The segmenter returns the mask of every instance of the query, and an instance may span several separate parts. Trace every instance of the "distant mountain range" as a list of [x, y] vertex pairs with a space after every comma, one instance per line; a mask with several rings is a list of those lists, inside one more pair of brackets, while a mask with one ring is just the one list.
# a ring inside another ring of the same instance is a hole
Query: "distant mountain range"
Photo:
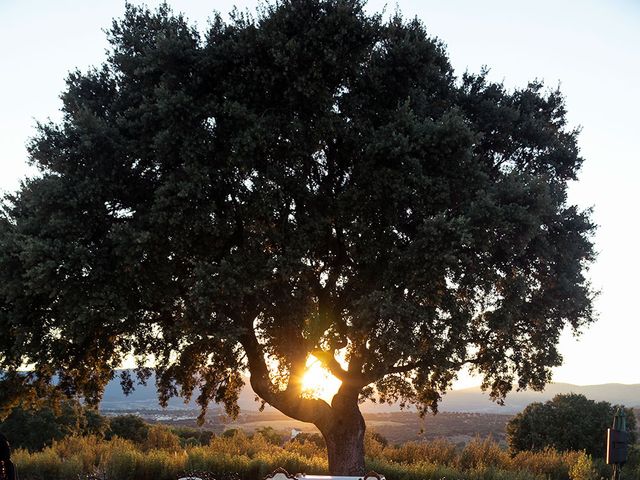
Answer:
[[[542, 392], [527, 391], [511, 393], [507, 396], [504, 407], [492, 402], [486, 394], [476, 387], [450, 391], [444, 397], [440, 405], [440, 411], [448, 412], [498, 413], [511, 414], [521, 411], [530, 403], [547, 401], [558, 394], [575, 393], [584, 395], [589, 399], [634, 407], [640, 406], [640, 384], [609, 384], [581, 386], [564, 383], [552, 383]], [[128, 396], [123, 395], [118, 379], [109, 382], [100, 407], [107, 410], [126, 410], [159, 409], [153, 376], [146, 386], [139, 386]], [[242, 411], [253, 412], [258, 410], [260, 404], [255, 401], [255, 395], [247, 383], [240, 395], [239, 404]], [[399, 411], [398, 405], [376, 404], [367, 402], [360, 407], [364, 413], [381, 413]], [[198, 408], [193, 400], [187, 405], [180, 399], [173, 398], [169, 403], [169, 409], [193, 409]]]
[[470, 388], [448, 392], [444, 397], [440, 407], [441, 411], [460, 412], [497, 413], [513, 414], [521, 411], [529, 404], [535, 402], [545, 402], [558, 394], [577, 393], [596, 401], [605, 401], [615, 404], [620, 404], [630, 407], [640, 406], [640, 384], [618, 384], [614, 383], [608, 384], [580, 386], [566, 383], [550, 383], [543, 392], [524, 391], [520, 392], [511, 392], [507, 397], [503, 406], [498, 405], [490, 400], [487, 394], [482, 393], [479, 387]]

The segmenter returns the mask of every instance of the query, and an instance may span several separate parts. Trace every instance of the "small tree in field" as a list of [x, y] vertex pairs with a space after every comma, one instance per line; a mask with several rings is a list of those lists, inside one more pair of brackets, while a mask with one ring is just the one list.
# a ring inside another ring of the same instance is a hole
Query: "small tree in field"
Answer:
[[[575, 131], [566, 129], [563, 99], [558, 91], [545, 92], [539, 82], [511, 92], [480, 74], [455, 77], [442, 44], [428, 36], [421, 22], [367, 15], [360, 0], [285, 0], [264, 7], [256, 19], [236, 13], [228, 24], [216, 16], [204, 37], [164, 6], [154, 13], [131, 6], [110, 31], [111, 52], [102, 67], [68, 76], [61, 124], [43, 123], [30, 146], [31, 161], [42, 172], [4, 200], [0, 228], [0, 367], [4, 372], [3, 404], [12, 405], [27, 395], [46, 391], [81, 396], [95, 405], [117, 366], [131, 353], [141, 364], [154, 361], [160, 402], [199, 391], [198, 403], [221, 402], [235, 415], [244, 371], [258, 397], [290, 417], [317, 425], [326, 441], [332, 474], [363, 474], [365, 425], [358, 404], [365, 398], [416, 404], [420, 412], [436, 409], [438, 400], [464, 365], [483, 375], [483, 387], [499, 400], [516, 385], [540, 390], [561, 358], [555, 346], [565, 325], [578, 329], [592, 320], [591, 293], [583, 272], [593, 256], [589, 215], [567, 203], [566, 189], [581, 165]], [[343, 383], [330, 403], [304, 394], [301, 380], [311, 354]], [[127, 391], [134, 383], [125, 373], [121, 382]], [[31, 368], [28, 374], [16, 373], [25, 364]], [[141, 381], [150, 372], [139, 369]]]
[[109, 437], [115, 436], [141, 444], [145, 443], [148, 439], [150, 426], [138, 415], [128, 414], [116, 416], [110, 419], [109, 427]]
[[[578, 394], [560, 394], [545, 403], [532, 403], [507, 423], [507, 439], [511, 450], [515, 452], [529, 450], [538, 451], [551, 447], [561, 451], [572, 450], [584, 450], [589, 454], [599, 458], [604, 458], [606, 453], [606, 430], [612, 426], [613, 418], [618, 408], [624, 408], [604, 401], [596, 402]], [[632, 408], [625, 408], [626, 419], [631, 443], [636, 441], [636, 419]]]

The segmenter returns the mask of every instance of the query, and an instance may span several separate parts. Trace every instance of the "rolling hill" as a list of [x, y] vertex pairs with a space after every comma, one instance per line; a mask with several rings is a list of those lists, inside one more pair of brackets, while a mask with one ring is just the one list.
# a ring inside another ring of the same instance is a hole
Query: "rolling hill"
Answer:
[[[476, 413], [509, 414], [517, 413], [533, 402], [543, 402], [560, 393], [573, 393], [582, 394], [593, 400], [602, 401], [634, 407], [640, 405], [640, 384], [609, 384], [581, 386], [564, 383], [550, 383], [543, 392], [524, 391], [511, 393], [507, 398], [503, 407], [491, 401], [488, 396], [477, 387], [450, 391], [444, 397], [440, 407], [441, 412], [469, 412]], [[117, 378], [108, 384], [100, 408], [110, 410], [159, 409], [154, 384], [153, 376], [146, 386], [139, 386], [128, 396], [123, 395]], [[248, 384], [241, 393], [239, 403], [242, 411], [253, 412], [258, 410], [259, 404], [254, 400], [255, 396]], [[363, 412], [371, 414], [395, 412], [400, 410], [397, 405], [377, 404], [367, 402], [361, 406]], [[172, 399], [169, 403], [169, 409], [180, 409], [197, 408], [193, 400], [187, 405], [180, 399]]]

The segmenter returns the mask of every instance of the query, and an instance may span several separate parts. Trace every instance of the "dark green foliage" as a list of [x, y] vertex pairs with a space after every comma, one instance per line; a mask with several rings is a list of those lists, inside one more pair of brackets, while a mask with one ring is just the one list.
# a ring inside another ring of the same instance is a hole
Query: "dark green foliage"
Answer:
[[200, 428], [182, 427], [173, 427], [172, 430], [179, 438], [182, 446], [186, 447], [189, 446], [205, 446], [209, 444], [211, 440], [215, 435], [213, 431]]
[[138, 444], [143, 444], [147, 438], [149, 430], [149, 425], [139, 416], [129, 414], [127, 415], [117, 416], [110, 418], [110, 424], [109, 437], [115, 436], [132, 441]]
[[640, 476], [640, 445], [636, 444], [629, 447], [629, 453], [626, 464], [624, 466], [624, 472], [636, 472], [637, 475]]
[[0, 423], [0, 430], [10, 441], [13, 448], [25, 448], [31, 450], [39, 450], [49, 445], [55, 440], [60, 440], [71, 435], [96, 435], [100, 437], [104, 437], [109, 425], [108, 420], [93, 409], [84, 408], [77, 402], [69, 400], [53, 407], [45, 405], [38, 408], [28, 409], [17, 407]]
[[94, 408], [84, 408], [84, 416], [86, 423], [86, 425], [81, 433], [82, 434], [95, 435], [101, 437], [105, 437], [109, 431], [110, 427], [110, 422], [108, 418], [102, 415]]
[[261, 427], [255, 430], [257, 434], [258, 433], [264, 437], [270, 444], [275, 445], [281, 445], [284, 441], [286, 437], [279, 433], [272, 427], [267, 426], [265, 427]]
[[[112, 24], [108, 61], [87, 73], [73, 72], [66, 82], [61, 123], [42, 123], [29, 148], [31, 161], [41, 172], [3, 201], [0, 227], [0, 368], [5, 372], [2, 405], [12, 405], [27, 394], [38, 395], [57, 376], [56, 392], [81, 396], [94, 405], [115, 368], [132, 352], [141, 366], [153, 355], [160, 400], [197, 393], [203, 410], [210, 401], [221, 402], [233, 416], [246, 368], [256, 394], [288, 415], [318, 424], [324, 436], [342, 442], [335, 419], [356, 418], [358, 396], [417, 404], [421, 412], [432, 409], [465, 364], [481, 374], [493, 398], [502, 398], [512, 387], [541, 389], [562, 359], [555, 345], [567, 324], [577, 330], [592, 321], [592, 293], [583, 273], [593, 257], [590, 216], [567, 202], [567, 182], [575, 179], [581, 163], [574, 130], [567, 129], [563, 96], [535, 82], [511, 92], [487, 79], [486, 72], [455, 77], [442, 43], [429, 37], [420, 21], [366, 15], [360, 0], [285, 0], [265, 7], [255, 19], [237, 13], [228, 24], [217, 15], [204, 37], [164, 5], [156, 12], [128, 5], [124, 18]], [[341, 401], [332, 404], [300, 398], [302, 371], [311, 353], [342, 380]], [[126, 372], [121, 380], [126, 391], [135, 385]], [[15, 374], [24, 365], [34, 366], [28, 375]], [[149, 370], [139, 369], [139, 380], [147, 380]], [[350, 363], [346, 370], [335, 359]]]
[[[614, 414], [619, 406], [604, 402], [596, 402], [578, 394], [558, 394], [551, 400], [544, 403], [534, 403], [526, 407], [524, 411], [515, 416], [507, 425], [507, 436], [510, 449], [515, 452], [528, 450], [539, 451], [551, 446], [559, 451], [584, 450], [595, 457], [603, 458], [606, 452], [606, 430], [612, 426]], [[636, 441], [636, 419], [632, 408], [625, 408], [628, 429], [632, 443]]]

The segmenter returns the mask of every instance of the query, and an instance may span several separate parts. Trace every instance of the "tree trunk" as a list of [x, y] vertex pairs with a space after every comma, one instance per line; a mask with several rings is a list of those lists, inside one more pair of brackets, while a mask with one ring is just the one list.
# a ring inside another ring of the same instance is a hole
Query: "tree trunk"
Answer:
[[[361, 476], [365, 475], [364, 448], [365, 422], [358, 405], [358, 399], [364, 383], [353, 380], [341, 375], [342, 385], [334, 396], [330, 405], [321, 399], [303, 398], [301, 394], [300, 381], [291, 381], [284, 391], [276, 389], [270, 381], [268, 369], [260, 346], [252, 329], [248, 329], [252, 333], [243, 337], [241, 341], [247, 354], [251, 374], [250, 381], [254, 392], [271, 405], [289, 417], [316, 425], [323, 435], [327, 446], [330, 475], [338, 476]], [[306, 361], [305, 355], [299, 365], [302, 372]]]
[[350, 476], [360, 476], [365, 475], [364, 448], [365, 423], [358, 406], [357, 398], [337, 394], [332, 401], [332, 417], [330, 422], [318, 426], [324, 437], [327, 446], [329, 469], [331, 475]]

